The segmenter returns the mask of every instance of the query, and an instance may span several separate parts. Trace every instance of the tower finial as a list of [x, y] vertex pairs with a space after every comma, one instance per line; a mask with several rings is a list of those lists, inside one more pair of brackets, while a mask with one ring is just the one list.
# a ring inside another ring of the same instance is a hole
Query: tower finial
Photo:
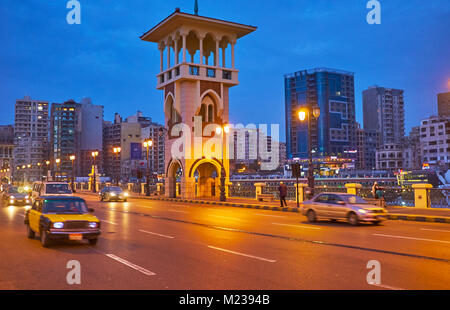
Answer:
[[198, 0], [195, 0], [194, 11], [195, 15], [198, 15]]

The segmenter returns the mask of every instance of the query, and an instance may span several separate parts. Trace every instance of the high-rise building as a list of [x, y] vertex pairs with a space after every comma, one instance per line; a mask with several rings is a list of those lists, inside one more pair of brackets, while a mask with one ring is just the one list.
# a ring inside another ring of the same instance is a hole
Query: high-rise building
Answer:
[[420, 137], [420, 126], [414, 126], [411, 130], [408, 136], [404, 138], [403, 149], [403, 168], [409, 170], [420, 170], [422, 162], [421, 158]]
[[92, 171], [93, 159], [91, 155], [93, 151], [98, 151], [99, 153], [98, 157], [96, 157], [95, 162], [99, 172], [103, 170], [103, 113], [104, 107], [101, 105], [94, 105], [90, 98], [83, 98], [81, 101], [81, 125], [82, 129], [81, 131], [80, 154], [79, 159], [77, 156], [77, 160], [80, 166], [79, 176], [86, 176]]
[[[53, 178], [57, 180], [70, 179], [72, 172], [72, 162], [69, 156], [74, 155], [79, 159], [80, 157], [80, 150], [82, 126], [81, 111], [81, 104], [77, 103], [73, 100], [69, 100], [63, 103], [52, 103], [51, 108], [51, 118], [50, 157], [52, 161]], [[74, 160], [74, 173], [76, 176], [80, 175], [80, 169], [79, 160]], [[60, 164], [55, 162], [56, 158], [60, 160]]]
[[[163, 130], [164, 126], [156, 123], [151, 123], [147, 126], [142, 128], [141, 131], [142, 143], [150, 138], [152, 141], [152, 145], [149, 149], [149, 166], [152, 173], [164, 174], [164, 161], [165, 157], [164, 150], [164, 140], [165, 134]], [[142, 158], [145, 162], [147, 158], [147, 151], [144, 146]]]
[[432, 116], [421, 121], [420, 130], [420, 144], [422, 159], [423, 163], [432, 166], [440, 166], [448, 169], [450, 164], [450, 116]]
[[378, 131], [380, 135], [380, 144], [400, 144], [403, 142], [404, 134], [404, 105], [403, 90], [373, 86], [368, 89], [363, 91], [363, 116], [364, 128], [365, 130]]
[[16, 100], [15, 109], [14, 144], [14, 162], [15, 168], [20, 167], [14, 170], [15, 181], [33, 182], [31, 181], [41, 180], [42, 176], [42, 163], [49, 158], [48, 146], [49, 142], [49, 106], [48, 101], [33, 100], [30, 96], [26, 96], [22, 99]]
[[1, 178], [5, 178], [10, 179], [11, 174], [14, 167], [13, 161], [14, 139], [14, 125], [0, 125], [0, 174]]
[[308, 131], [307, 122], [301, 122], [298, 118], [298, 112], [300, 108], [317, 104], [321, 111], [317, 122], [312, 120], [311, 133], [311, 143], [315, 156], [342, 155], [351, 151], [356, 147], [356, 131], [354, 85], [354, 73], [345, 71], [323, 68], [299, 71], [285, 76], [285, 93], [286, 145], [288, 159], [297, 157], [304, 158], [308, 157], [307, 147], [308, 143]]
[[450, 116], [450, 92], [445, 92], [447, 93], [440, 93], [437, 95], [438, 101], [438, 115], [441, 116]]

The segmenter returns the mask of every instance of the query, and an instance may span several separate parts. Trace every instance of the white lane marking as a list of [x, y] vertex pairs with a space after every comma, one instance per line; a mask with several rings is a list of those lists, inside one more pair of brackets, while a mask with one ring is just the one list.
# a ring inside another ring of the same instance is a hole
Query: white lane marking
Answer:
[[277, 261], [260, 257], [247, 254], [237, 252], [221, 248], [208, 245], [209, 248], [221, 251], [238, 255], [243, 256], [260, 260], [273, 263]]
[[100, 220], [101, 222], [105, 222], [113, 225], [119, 225], [117, 223], [105, 220], [101, 219]]
[[211, 214], [210, 216], [216, 217], [219, 218], [228, 219], [233, 220], [242, 221], [241, 219], [232, 217], [223, 216]]
[[187, 211], [175, 210], [169, 209], [166, 211], [181, 213], [189, 213]]
[[445, 232], [450, 232], [450, 230], [433, 229], [421, 228], [421, 230], [428, 231]]
[[437, 240], [431, 239], [419, 238], [403, 236], [388, 235], [380, 234], [372, 234], [375, 236], [389, 237], [393, 238], [406, 239], [416, 240], [423, 241], [436, 242], [445, 243], [449, 243], [450, 245], [450, 241]]
[[148, 231], [142, 230], [138, 230], [141, 232], [149, 234], [158, 236], [166, 238], [169, 238], [172, 239], [176, 237], [160, 234]]
[[260, 216], [274, 217], [281, 218], [285, 218], [286, 216], [273, 215], [265, 214], [254, 214]]
[[272, 223], [273, 225], [288, 226], [300, 228], [310, 229], [321, 230], [321, 228], [315, 227], [306, 226], [298, 225], [289, 224], [277, 223]]
[[405, 289], [390, 286], [382, 284], [369, 284], [371, 285], [387, 289], [394, 290], [403, 290]]
[[144, 268], [134, 264], [119, 257], [113, 254], [104, 254], [107, 256], [125, 265], [142, 273], [148, 276], [156, 275], [156, 274]]

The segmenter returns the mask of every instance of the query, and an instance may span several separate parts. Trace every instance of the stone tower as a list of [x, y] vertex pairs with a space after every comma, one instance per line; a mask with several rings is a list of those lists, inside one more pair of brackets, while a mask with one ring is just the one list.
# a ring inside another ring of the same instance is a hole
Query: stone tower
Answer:
[[238, 71], [235, 67], [235, 46], [238, 39], [256, 30], [256, 27], [181, 12], [177, 10], [139, 38], [145, 41], [157, 43], [160, 51], [160, 71], [157, 75], [157, 89], [164, 91], [165, 138], [165, 192], [168, 197], [180, 196], [185, 198], [202, 197], [219, 197], [219, 180], [223, 173], [227, 184], [229, 180], [228, 135], [222, 130], [221, 134], [216, 132], [217, 127], [225, 128], [229, 120], [229, 88], [238, 84]]

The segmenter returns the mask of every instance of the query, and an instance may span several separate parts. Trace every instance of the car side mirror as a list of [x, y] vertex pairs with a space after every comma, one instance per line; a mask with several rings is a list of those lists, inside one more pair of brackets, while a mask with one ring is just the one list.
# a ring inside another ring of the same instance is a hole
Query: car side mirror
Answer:
[[88, 210], [91, 214], [92, 213], [95, 211], [93, 208], [89, 208]]

